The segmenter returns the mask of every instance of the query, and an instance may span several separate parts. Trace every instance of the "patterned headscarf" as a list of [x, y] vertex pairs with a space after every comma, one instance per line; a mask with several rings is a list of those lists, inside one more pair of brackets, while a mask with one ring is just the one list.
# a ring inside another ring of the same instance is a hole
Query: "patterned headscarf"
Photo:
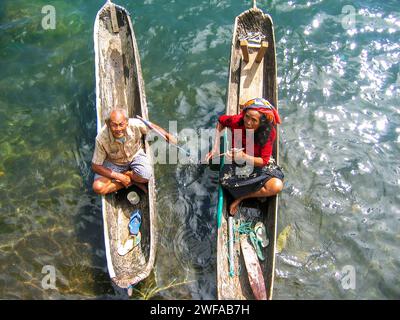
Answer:
[[271, 123], [272, 121], [274, 125], [282, 123], [281, 122], [281, 120], [277, 110], [276, 109], [270, 102], [265, 99], [261, 98], [257, 98], [247, 101], [244, 105], [244, 107], [242, 111], [243, 115], [249, 109], [258, 111], [259, 112], [264, 114]]

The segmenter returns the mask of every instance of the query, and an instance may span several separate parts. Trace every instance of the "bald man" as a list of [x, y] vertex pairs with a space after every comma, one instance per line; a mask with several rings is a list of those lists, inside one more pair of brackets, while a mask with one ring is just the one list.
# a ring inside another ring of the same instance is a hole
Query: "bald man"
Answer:
[[[113, 109], [105, 122], [106, 123], [96, 137], [95, 149], [92, 161], [92, 169], [95, 173], [93, 188], [94, 192], [103, 195], [112, 193], [122, 188], [135, 184], [146, 192], [146, 184], [149, 180], [152, 174], [152, 168], [149, 159], [144, 151], [142, 143], [142, 136], [148, 133], [148, 128], [138, 119], [129, 118], [125, 109]], [[174, 140], [175, 138], [163, 129], [153, 124], [159, 130], [166, 135], [169, 139]]]

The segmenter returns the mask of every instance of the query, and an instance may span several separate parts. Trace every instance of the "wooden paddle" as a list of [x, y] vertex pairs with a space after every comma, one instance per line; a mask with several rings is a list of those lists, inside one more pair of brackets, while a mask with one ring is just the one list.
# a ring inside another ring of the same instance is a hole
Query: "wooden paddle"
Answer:
[[186, 150], [178, 145], [169, 140], [168, 137], [159, 130], [153, 126], [153, 124], [149, 121], [142, 118], [141, 116], [137, 115], [136, 114], [136, 118], [137, 118], [143, 122], [148, 128], [154, 131], [164, 139], [165, 141], [174, 146], [178, 149], [184, 152], [186, 156], [188, 156], [190, 161], [190, 152], [187, 150]]
[[252, 245], [248, 241], [248, 236], [243, 233], [240, 237], [240, 243], [243, 256], [251, 288], [255, 298], [258, 300], [267, 300], [267, 295], [266, 290], [265, 283], [261, 267], [255, 250]]

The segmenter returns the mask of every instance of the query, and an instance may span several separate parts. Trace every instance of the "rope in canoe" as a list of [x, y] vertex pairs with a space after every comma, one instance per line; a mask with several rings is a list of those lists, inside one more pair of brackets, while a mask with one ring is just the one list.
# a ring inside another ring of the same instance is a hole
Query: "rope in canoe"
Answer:
[[[254, 233], [254, 229], [252, 226], [253, 222], [242, 222], [239, 217], [239, 220], [238, 218], [239, 223], [234, 225], [233, 228], [233, 242], [236, 243], [240, 242], [240, 235], [244, 235], [243, 234], [247, 235], [251, 238], [256, 239], [256, 237]], [[234, 270], [229, 270], [229, 276], [234, 278], [235, 274]], [[239, 263], [237, 275], [239, 276], [241, 273], [241, 268]], [[229, 265], [233, 262], [229, 256], [229, 253], [227, 256]], [[228, 240], [225, 244], [228, 250], [230, 240]], [[240, 255], [239, 254], [239, 250], [236, 250], [236, 256]], [[238, 211], [238, 216], [240, 216], [240, 207]], [[239, 233], [239, 237], [235, 236]]]

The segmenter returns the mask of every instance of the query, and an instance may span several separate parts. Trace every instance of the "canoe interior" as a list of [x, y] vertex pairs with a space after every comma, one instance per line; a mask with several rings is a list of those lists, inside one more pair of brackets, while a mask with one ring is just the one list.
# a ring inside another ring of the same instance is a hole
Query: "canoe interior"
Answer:
[[[232, 41], [231, 55], [228, 84], [226, 114], [233, 115], [240, 112], [240, 104], [260, 94], [278, 108], [277, 101], [277, 79], [275, 46], [273, 24], [271, 17], [257, 8], [253, 8], [236, 17]], [[221, 226], [218, 230], [217, 253], [217, 285], [218, 299], [255, 299], [251, 289], [242, 254], [240, 248], [240, 242], [236, 241], [234, 245], [235, 267], [233, 276], [229, 276], [228, 237], [228, 209], [232, 200], [228, 193], [224, 192], [224, 208]], [[263, 221], [266, 226], [269, 244], [263, 251], [265, 262], [259, 260], [263, 274], [268, 299], [272, 299], [275, 264], [276, 228], [277, 222], [278, 196], [266, 198], [265, 203], [255, 199], [249, 199], [243, 202], [240, 210], [234, 219], [235, 223]], [[250, 58], [248, 63], [243, 62], [239, 39], [244, 35], [254, 32], [260, 32], [268, 43], [266, 54], [260, 64], [253, 61], [258, 49], [249, 47]], [[278, 153], [279, 137], [277, 131], [277, 138], [274, 145], [273, 156], [279, 164]], [[239, 239], [239, 235], [236, 231], [235, 239]]]
[[[124, 108], [128, 111], [129, 117], [137, 115], [148, 118], [146, 101], [137, 44], [129, 15], [125, 9], [107, 2], [98, 13], [95, 24], [94, 32], [96, 61], [96, 102], [98, 131], [102, 128], [111, 109], [115, 107]], [[153, 266], [155, 253], [155, 221], [154, 217], [155, 199], [154, 177], [149, 180], [148, 194], [143, 193], [133, 186], [127, 189], [123, 189], [114, 194], [102, 197], [102, 205], [105, 243], [108, 268], [110, 276], [115, 284], [122, 288], [126, 288], [130, 285], [135, 284], [148, 276]], [[141, 244], [124, 256], [120, 256], [117, 251], [118, 247], [126, 241], [129, 234], [128, 223], [131, 212], [137, 208], [141, 210], [142, 216], [142, 224], [140, 230], [142, 235]], [[141, 201], [137, 206], [132, 206], [126, 198], [127, 193], [134, 189], [140, 195]], [[112, 26], [111, 15], [112, 5], [115, 8], [119, 31], [114, 33]], [[145, 151], [151, 158], [148, 144], [143, 139], [142, 144]]]

